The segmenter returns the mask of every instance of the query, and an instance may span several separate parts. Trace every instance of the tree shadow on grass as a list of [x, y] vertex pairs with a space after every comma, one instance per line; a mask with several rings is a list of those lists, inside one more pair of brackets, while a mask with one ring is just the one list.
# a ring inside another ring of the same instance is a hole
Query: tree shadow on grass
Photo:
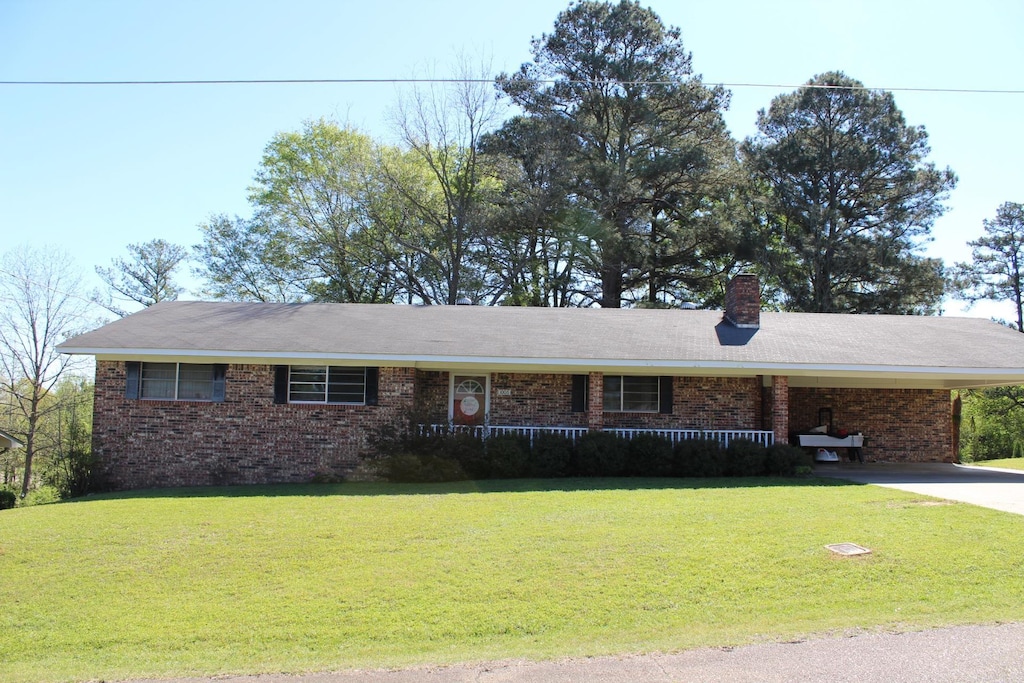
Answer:
[[623, 477], [619, 478], [575, 478], [470, 480], [436, 483], [406, 483], [366, 482], [246, 485], [146, 489], [90, 495], [67, 502], [80, 502], [102, 500], [172, 498], [250, 497], [388, 496], [599, 491], [733, 489], [788, 487], [842, 487], [863, 485], [845, 480], [814, 477], [764, 477], [674, 478]]

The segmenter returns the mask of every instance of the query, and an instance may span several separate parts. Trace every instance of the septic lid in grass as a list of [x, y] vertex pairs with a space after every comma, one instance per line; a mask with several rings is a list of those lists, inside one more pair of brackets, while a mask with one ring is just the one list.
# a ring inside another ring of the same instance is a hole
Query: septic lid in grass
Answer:
[[825, 547], [834, 553], [846, 556], [852, 556], [866, 554], [870, 554], [871, 550], [852, 543], [846, 542], [836, 544], [826, 545]]

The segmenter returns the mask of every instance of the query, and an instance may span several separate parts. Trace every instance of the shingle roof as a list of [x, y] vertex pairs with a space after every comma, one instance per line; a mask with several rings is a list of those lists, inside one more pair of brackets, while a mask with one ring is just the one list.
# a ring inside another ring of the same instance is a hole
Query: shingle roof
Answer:
[[947, 386], [988, 383], [1024, 383], [1024, 335], [989, 321], [973, 318], [789, 313], [762, 312], [760, 330], [741, 330], [722, 320], [722, 311], [635, 309], [567, 309], [508, 307], [198, 302], [164, 302], [63, 343], [61, 351], [113, 358], [202, 357], [270, 362], [309, 359], [432, 367], [477, 365], [494, 368], [548, 368], [555, 371], [643, 368], [682, 371], [686, 368], [720, 374], [851, 375], [945, 377]]

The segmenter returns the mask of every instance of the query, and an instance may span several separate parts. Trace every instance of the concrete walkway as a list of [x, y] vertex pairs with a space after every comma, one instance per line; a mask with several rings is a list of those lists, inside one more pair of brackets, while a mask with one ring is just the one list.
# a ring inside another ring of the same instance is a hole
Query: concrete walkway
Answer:
[[675, 681], [753, 683], [799, 682], [804, 683], [902, 683], [927, 681], [931, 683], [987, 683], [1024, 681], [1024, 624], [956, 627], [909, 633], [881, 633], [732, 648], [706, 648], [674, 654], [631, 655], [574, 659], [545, 662], [508, 661], [396, 670], [372, 670], [296, 675], [270, 675], [150, 682], [155, 683], [499, 683], [521, 682], [568, 683], [577, 682], [622, 683], [641, 681], [664, 683]]
[[817, 463], [814, 472], [817, 476], [840, 478], [858, 483], [878, 485], [950, 500], [965, 502], [985, 507], [1024, 515], [1024, 471], [964, 466], [945, 463], [919, 463], [907, 464], [885, 463]]

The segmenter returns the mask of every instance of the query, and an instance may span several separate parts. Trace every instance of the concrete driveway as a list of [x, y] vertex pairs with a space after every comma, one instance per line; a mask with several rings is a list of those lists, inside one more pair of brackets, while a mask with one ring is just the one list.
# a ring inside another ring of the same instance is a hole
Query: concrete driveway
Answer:
[[918, 463], [906, 464], [884, 463], [818, 463], [815, 467], [815, 475], [843, 479], [859, 483], [879, 485], [945, 499], [959, 501], [1008, 512], [1024, 515], [1024, 471], [974, 467], [944, 463]]

